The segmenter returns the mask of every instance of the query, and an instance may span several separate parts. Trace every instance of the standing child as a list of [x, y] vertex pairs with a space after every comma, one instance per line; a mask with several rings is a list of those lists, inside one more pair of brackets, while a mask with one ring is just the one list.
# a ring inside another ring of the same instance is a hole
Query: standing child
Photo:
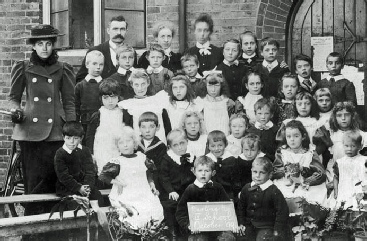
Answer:
[[275, 39], [267, 37], [260, 41], [260, 48], [261, 54], [264, 58], [263, 62], [258, 64], [254, 69], [260, 73], [262, 78], [264, 82], [264, 91], [263, 95], [266, 97], [274, 96], [275, 97], [277, 96], [281, 78], [282, 78], [285, 73], [290, 72], [288, 66], [281, 67], [277, 59], [278, 52], [280, 45]]
[[134, 92], [129, 83], [128, 84], [128, 80], [132, 72], [135, 68], [133, 67], [135, 60], [135, 51], [132, 47], [125, 45], [122, 46], [117, 48], [116, 51], [116, 55], [117, 61], [119, 66], [117, 72], [113, 74], [109, 77], [106, 79], [111, 79], [115, 80], [119, 83], [121, 91], [121, 95], [122, 99], [126, 99], [133, 98], [134, 96]]
[[316, 90], [317, 82], [313, 79], [311, 75], [312, 75], [313, 65], [312, 60], [309, 56], [302, 54], [298, 54], [300, 55], [296, 55], [294, 59], [294, 63], [295, 67], [296, 67], [295, 72], [297, 75], [300, 85], [300, 89], [307, 92], [311, 93], [313, 95]]
[[[116, 143], [121, 154], [116, 157], [111, 159], [104, 167], [99, 179], [108, 184], [113, 184], [109, 197], [112, 206], [118, 208], [119, 212], [119, 219], [127, 222], [132, 225], [133, 228], [142, 228], [149, 223], [152, 219], [159, 220], [163, 220], [163, 212], [158, 197], [152, 193], [146, 177], [146, 165], [145, 167], [146, 156], [140, 152], [135, 153], [138, 143], [137, 137], [134, 131], [131, 127], [126, 126], [118, 131]], [[127, 210], [120, 211], [125, 208]]]
[[276, 125], [280, 126], [285, 119], [294, 119], [297, 115], [295, 104], [295, 98], [300, 86], [299, 82], [296, 76], [289, 73], [287, 73], [282, 77], [280, 85], [280, 94], [281, 98], [277, 98], [276, 101], [276, 108], [273, 120]]
[[[103, 205], [103, 199], [101, 193], [95, 187], [95, 178], [96, 174], [92, 156], [88, 148], [80, 144], [84, 135], [84, 131], [82, 125], [77, 122], [66, 122], [63, 127], [62, 130], [64, 138], [64, 145], [56, 152], [54, 162], [56, 174], [58, 179], [56, 185], [56, 194], [60, 196], [66, 196], [75, 194], [89, 197], [92, 200], [98, 200], [99, 206]], [[69, 208], [75, 208], [74, 206]]]
[[359, 131], [346, 131], [343, 136], [343, 141], [345, 156], [339, 159], [337, 159], [334, 165], [334, 197], [337, 201], [337, 205], [344, 201], [345, 202], [345, 208], [353, 205], [356, 207], [355, 188], [357, 183], [366, 181], [366, 166], [365, 166], [367, 159], [366, 157], [358, 154], [362, 147], [362, 137]]
[[329, 122], [332, 112], [333, 105], [332, 100], [331, 93], [329, 89], [327, 88], [321, 88], [315, 91], [314, 98], [316, 100], [318, 107], [320, 111], [320, 117], [319, 121], [321, 125], [326, 125], [327, 129], [329, 129]]
[[204, 120], [202, 115], [201, 112], [193, 111], [188, 111], [186, 112], [185, 112], [182, 118], [181, 124], [181, 128], [185, 131], [188, 141], [187, 152], [197, 157], [204, 155], [206, 150], [206, 145], [207, 137], [206, 132], [204, 126]]
[[326, 205], [326, 196], [327, 192], [325, 183], [326, 177], [325, 170], [320, 161], [317, 153], [309, 149], [310, 141], [306, 130], [300, 121], [292, 120], [285, 125], [285, 136], [282, 141], [284, 145], [278, 149], [273, 165], [274, 167], [274, 183], [281, 191], [286, 198], [299, 197], [304, 197], [309, 202], [318, 203], [324, 206]]
[[222, 185], [218, 183], [211, 180], [215, 173], [215, 164], [213, 160], [206, 156], [202, 156], [195, 160], [193, 172], [194, 172], [196, 179], [194, 183], [189, 185], [186, 189], [181, 198], [178, 204], [176, 214], [176, 218], [184, 234], [185, 233], [190, 234], [188, 240], [236, 240], [232, 232], [228, 231], [222, 232], [199, 232], [193, 229], [193, 228], [190, 224], [187, 204], [190, 202], [217, 202], [230, 201], [230, 200]]
[[168, 89], [169, 81], [172, 77], [174, 73], [170, 70], [162, 66], [162, 62], [164, 58], [165, 54], [163, 48], [158, 44], [152, 44], [147, 52], [147, 58], [149, 62], [149, 65], [146, 70], [150, 78], [151, 82], [152, 94], [156, 94], [157, 93], [161, 90], [166, 90]]
[[289, 212], [287, 204], [284, 197], [278, 188], [273, 183], [270, 179], [271, 177], [273, 168], [271, 162], [265, 157], [257, 157], [252, 164], [252, 182], [245, 185], [241, 191], [238, 210], [238, 216], [240, 228], [240, 232], [245, 235], [247, 240], [264, 240], [270, 238], [270, 237], [277, 238], [276, 240], [286, 240], [287, 227]]
[[263, 98], [262, 94], [261, 94], [264, 84], [259, 73], [255, 72], [249, 72], [245, 77], [244, 79], [245, 85], [248, 91], [248, 92], [245, 97], [239, 96], [238, 99], [240, 105], [239, 109], [244, 109], [247, 117], [248, 118], [251, 125], [255, 124], [256, 119], [254, 107], [255, 103], [260, 99]]
[[236, 39], [230, 39], [225, 42], [223, 46], [223, 53], [224, 59], [221, 63], [217, 65], [216, 70], [222, 71], [223, 77], [228, 82], [230, 92], [230, 96], [232, 100], [236, 100], [240, 96], [244, 96], [247, 92], [244, 85], [243, 80], [247, 73], [248, 69], [245, 65], [237, 60], [239, 55], [241, 54], [241, 47], [240, 42]]
[[75, 107], [77, 118], [76, 120], [81, 122], [85, 133], [87, 132], [87, 127], [90, 121], [92, 114], [99, 109], [101, 105], [99, 97], [99, 84], [102, 80], [101, 74], [103, 70], [104, 62], [104, 57], [102, 53], [97, 50], [89, 52], [86, 56], [86, 68], [88, 69], [88, 73], [86, 77], [80, 82], [76, 84], [75, 89]]
[[255, 34], [253, 32], [249, 31], [245, 31], [244, 33], [240, 34], [240, 43], [242, 47], [242, 54], [239, 58], [238, 60], [243, 63], [251, 70], [257, 65], [257, 64], [262, 62], [262, 58], [260, 58], [257, 52], [258, 50], [257, 42], [257, 38]]
[[200, 65], [199, 70], [201, 74], [205, 71], [211, 70], [223, 60], [222, 49], [210, 44], [210, 36], [213, 32], [214, 25], [211, 16], [203, 12], [195, 21], [194, 26], [194, 30], [196, 42], [196, 46], [188, 49], [187, 53], [197, 56]]
[[190, 81], [191, 86], [196, 96], [204, 97], [205, 95], [206, 90], [206, 86], [203, 80], [203, 76], [198, 73], [199, 67], [199, 62], [197, 56], [192, 54], [185, 54], [185, 55], [181, 57], [181, 62], [182, 68], [184, 72], [188, 77]]
[[265, 98], [262, 98], [255, 103], [254, 107], [255, 111], [256, 121], [254, 125], [248, 129], [248, 133], [256, 134], [260, 139], [262, 143], [261, 147], [261, 151], [265, 153], [272, 162], [274, 160], [276, 151], [277, 145], [275, 141], [278, 128], [271, 120], [274, 112], [274, 104], [269, 100]]
[[333, 103], [341, 102], [345, 101], [349, 101], [355, 104], [357, 104], [354, 84], [343, 76], [341, 73], [341, 71], [344, 65], [343, 57], [340, 53], [336, 52], [332, 52], [327, 56], [326, 61], [326, 66], [329, 72], [329, 74], [326, 78], [321, 80], [317, 85], [317, 89], [320, 88], [329, 88], [332, 95], [332, 99]]
[[167, 135], [168, 149], [166, 154], [162, 159], [160, 177], [160, 181], [163, 188], [159, 197], [163, 207], [166, 223], [169, 228], [173, 238], [177, 237], [179, 233], [179, 226], [175, 217], [178, 202], [188, 185], [194, 182], [195, 177], [191, 171], [194, 157], [191, 157], [187, 152], [187, 139], [183, 130], [179, 129], [174, 129]]
[[230, 127], [230, 131], [231, 135], [227, 136], [228, 145], [225, 149], [230, 152], [236, 158], [242, 153], [241, 142], [242, 137], [244, 137], [246, 130], [248, 126], [248, 121], [246, 117], [242, 114], [233, 114], [230, 119], [229, 122]]

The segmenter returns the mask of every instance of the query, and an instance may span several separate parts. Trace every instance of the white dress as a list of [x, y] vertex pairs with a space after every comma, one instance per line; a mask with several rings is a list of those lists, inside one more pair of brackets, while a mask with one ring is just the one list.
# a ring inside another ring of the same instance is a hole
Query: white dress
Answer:
[[93, 148], [94, 152], [94, 157], [96, 161], [98, 169], [98, 175], [101, 173], [102, 169], [109, 160], [114, 157], [119, 156], [119, 151], [115, 142], [115, 134], [119, 130], [121, 130], [124, 125], [123, 120], [123, 113], [121, 109], [117, 108], [110, 110], [103, 106], [99, 109], [100, 115], [100, 123], [96, 130], [94, 144]]
[[256, 120], [255, 112], [254, 107], [255, 103], [260, 99], [264, 97], [261, 95], [254, 95], [250, 93], [246, 93], [248, 94], [244, 97], [238, 97], [238, 99], [241, 103], [243, 106], [247, 116], [248, 117], [251, 124], [254, 124]]
[[214, 130], [219, 130], [223, 132], [226, 136], [229, 135], [229, 117], [227, 109], [227, 103], [229, 99], [226, 97], [222, 96], [214, 98], [208, 95], [202, 99], [203, 103], [201, 104], [205, 107], [203, 108], [204, 112], [204, 121], [207, 132], [209, 133]]
[[241, 139], [239, 139], [235, 138], [232, 134], [228, 136], [227, 135], [228, 147], [227, 145], [226, 150], [232, 154], [233, 156], [237, 158], [242, 152], [241, 143]]
[[168, 115], [170, 119], [172, 129], [181, 128], [182, 128], [181, 123], [182, 118], [183, 114], [187, 111], [195, 111], [199, 112], [202, 111], [203, 107], [201, 104], [203, 102], [199, 102], [194, 100], [193, 102], [189, 102], [185, 100], [179, 101], [174, 101], [172, 105], [168, 98], [165, 108], [167, 111]]
[[122, 207], [121, 203], [125, 205], [132, 205], [134, 213], [133, 216], [125, 219], [127, 221], [134, 227], [142, 227], [153, 218], [157, 220], [163, 220], [163, 209], [160, 203], [159, 198], [152, 193], [146, 177], [146, 169], [145, 163], [146, 156], [140, 152], [137, 152], [135, 157], [129, 158], [122, 156], [113, 159], [109, 162], [120, 165], [120, 172], [116, 178], [116, 180], [126, 184], [121, 195], [118, 194], [116, 185], [114, 184], [109, 195], [112, 206], [117, 207]]
[[205, 155], [206, 145], [207, 139], [207, 135], [200, 135], [199, 139], [195, 141], [188, 140], [187, 151], [187, 153], [189, 153], [194, 156], [199, 157]]

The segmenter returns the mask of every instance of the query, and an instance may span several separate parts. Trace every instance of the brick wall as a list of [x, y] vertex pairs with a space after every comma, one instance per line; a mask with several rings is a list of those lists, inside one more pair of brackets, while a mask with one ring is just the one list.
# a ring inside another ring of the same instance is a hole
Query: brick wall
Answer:
[[[10, 74], [12, 65], [18, 60], [29, 58], [29, 53], [30, 47], [26, 43], [26, 39], [19, 39], [29, 32], [30, 26], [40, 22], [40, 5], [37, 0], [0, 0], [0, 71], [0, 109], [7, 109], [7, 99], [10, 88]], [[3, 181], [10, 153], [12, 128], [12, 124], [7, 116], [0, 115], [0, 188], [2, 188]]]

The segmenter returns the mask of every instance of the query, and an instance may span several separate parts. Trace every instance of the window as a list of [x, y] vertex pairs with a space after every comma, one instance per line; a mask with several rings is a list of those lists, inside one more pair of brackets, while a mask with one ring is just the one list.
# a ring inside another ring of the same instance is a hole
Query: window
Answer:
[[57, 43], [57, 47], [63, 49], [85, 49], [99, 44], [109, 39], [107, 31], [109, 20], [114, 16], [123, 15], [127, 21], [128, 25], [128, 30], [125, 42], [131, 46], [138, 48], [146, 48], [146, 0], [66, 0], [62, 1], [56, 0], [43, 0], [43, 22], [51, 24], [58, 29], [65, 35], [59, 37]]

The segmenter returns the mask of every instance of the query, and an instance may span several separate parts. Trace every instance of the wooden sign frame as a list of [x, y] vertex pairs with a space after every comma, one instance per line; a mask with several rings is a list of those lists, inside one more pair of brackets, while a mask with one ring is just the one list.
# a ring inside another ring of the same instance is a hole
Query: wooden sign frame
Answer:
[[238, 224], [233, 202], [230, 201], [226, 202], [187, 202], [190, 225], [190, 229], [199, 231], [203, 232], [216, 231], [230, 231], [238, 227]]

